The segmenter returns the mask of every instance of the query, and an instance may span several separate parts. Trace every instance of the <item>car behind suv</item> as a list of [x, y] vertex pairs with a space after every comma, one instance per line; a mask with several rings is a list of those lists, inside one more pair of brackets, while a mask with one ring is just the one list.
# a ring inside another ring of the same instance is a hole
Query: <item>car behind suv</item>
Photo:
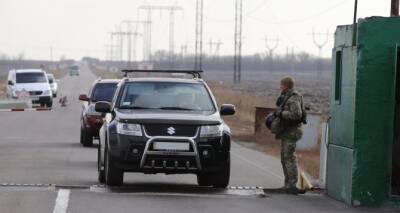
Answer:
[[123, 183], [124, 172], [139, 172], [149, 174], [163, 173], [168, 174], [177, 174], [192, 173], [197, 175], [198, 184], [202, 186], [225, 187], [229, 184], [230, 174], [230, 129], [224, 122], [221, 116], [235, 114], [235, 109], [233, 105], [224, 105], [218, 110], [216, 102], [209, 88], [201, 78], [199, 71], [157, 71], [161, 72], [186, 73], [192, 74], [196, 78], [190, 79], [164, 78], [126, 78], [119, 84], [115, 95], [111, 103], [107, 102], [97, 102], [95, 106], [96, 112], [105, 113], [105, 122], [100, 130], [100, 145], [98, 151], [98, 180], [111, 186], [117, 186]]
[[80, 143], [84, 146], [92, 146], [93, 142], [93, 137], [97, 137], [101, 126], [103, 122], [102, 118], [101, 113], [96, 112], [94, 107], [96, 102], [101, 101], [105, 101], [110, 102], [115, 92], [117, 85], [120, 80], [114, 79], [105, 79], [103, 80], [99, 79], [94, 82], [88, 94], [89, 95], [83, 94], [79, 96], [79, 100], [83, 101], [81, 117]]
[[58, 88], [58, 84], [57, 81], [59, 80], [56, 80], [53, 74], [48, 73], [47, 76], [49, 83], [50, 87], [52, 91], [53, 98], [57, 97]]
[[52, 108], [53, 101], [52, 92], [45, 71], [38, 69], [21, 69], [19, 70], [10, 70], [8, 75], [7, 96], [10, 98], [17, 99], [23, 96], [27, 96], [31, 99], [33, 104], [45, 105]]

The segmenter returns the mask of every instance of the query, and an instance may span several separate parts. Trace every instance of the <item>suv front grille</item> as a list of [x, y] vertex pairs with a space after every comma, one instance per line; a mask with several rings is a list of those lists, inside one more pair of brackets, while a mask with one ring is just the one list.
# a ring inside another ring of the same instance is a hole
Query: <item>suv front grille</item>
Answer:
[[41, 95], [42, 93], [42, 91], [31, 91], [28, 93], [32, 96], [33, 95]]
[[186, 137], [192, 137], [196, 136], [198, 126], [192, 125], [179, 125], [159, 124], [147, 124], [144, 126], [146, 133], [150, 136], [165, 136]]

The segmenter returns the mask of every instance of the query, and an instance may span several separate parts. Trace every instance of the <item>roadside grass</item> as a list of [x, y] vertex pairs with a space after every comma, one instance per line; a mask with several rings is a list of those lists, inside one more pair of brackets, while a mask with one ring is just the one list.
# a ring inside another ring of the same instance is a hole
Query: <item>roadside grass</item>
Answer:
[[0, 97], [5, 96], [6, 92], [6, 85], [7, 77], [5, 76], [0, 76]]
[[57, 69], [59, 70], [49, 70], [48, 72], [53, 74], [56, 79], [60, 79], [67, 75], [68, 71], [67, 70], [63, 70]]

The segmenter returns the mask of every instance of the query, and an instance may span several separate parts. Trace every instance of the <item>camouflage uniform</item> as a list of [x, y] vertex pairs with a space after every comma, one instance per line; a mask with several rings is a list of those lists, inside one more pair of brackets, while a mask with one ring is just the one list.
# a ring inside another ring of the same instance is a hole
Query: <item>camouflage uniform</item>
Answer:
[[[285, 178], [285, 188], [295, 188], [298, 180], [298, 171], [297, 167], [295, 151], [296, 147], [296, 142], [301, 139], [303, 133], [301, 120], [303, 111], [302, 96], [297, 92], [293, 88], [282, 93], [278, 100], [277, 105], [279, 105], [278, 116], [282, 119], [281, 124], [283, 128], [282, 132], [277, 135], [277, 139], [281, 139], [281, 161]], [[284, 100], [287, 100], [285, 105], [282, 107]]]

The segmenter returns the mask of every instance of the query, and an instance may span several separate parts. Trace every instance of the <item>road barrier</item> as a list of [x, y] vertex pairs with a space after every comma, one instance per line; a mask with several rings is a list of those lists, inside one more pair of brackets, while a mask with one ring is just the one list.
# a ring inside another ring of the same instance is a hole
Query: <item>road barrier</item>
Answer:
[[14, 112], [29, 111], [51, 111], [52, 108], [25, 108], [27, 109], [20, 108], [17, 108], [13, 109], [0, 109], [0, 112]]

